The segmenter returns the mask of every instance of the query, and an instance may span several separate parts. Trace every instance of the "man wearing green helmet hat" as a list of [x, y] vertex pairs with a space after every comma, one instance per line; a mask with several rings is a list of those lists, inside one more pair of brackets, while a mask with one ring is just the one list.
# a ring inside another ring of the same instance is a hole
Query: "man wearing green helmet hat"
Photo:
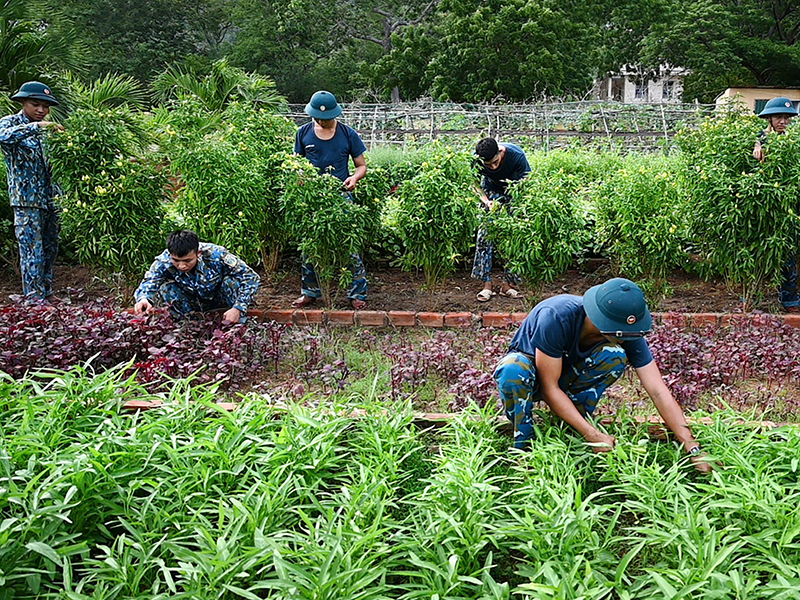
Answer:
[[[785, 97], [777, 97], [768, 101], [764, 108], [758, 116], [768, 121], [768, 128], [760, 132], [753, 150], [753, 156], [760, 162], [764, 162], [765, 152], [770, 134], [784, 135], [793, 117], [797, 116], [798, 112], [792, 101]], [[787, 259], [782, 270], [782, 281], [779, 291], [780, 302], [787, 312], [795, 312], [800, 311], [800, 296], [797, 285], [797, 243], [795, 243], [795, 249]]]
[[544, 401], [555, 414], [583, 436], [596, 452], [609, 452], [617, 441], [614, 437], [598, 430], [589, 420], [605, 390], [621, 376], [628, 361], [634, 367], [641, 382], [667, 426], [683, 446], [697, 469], [704, 472], [711, 471], [711, 465], [701, 454], [700, 448], [688, 427], [682, 410], [665, 384], [644, 337], [652, 329], [652, 319], [641, 289], [631, 280], [615, 278], [593, 287], [582, 296], [564, 294], [546, 299], [534, 307], [512, 340], [508, 354], [502, 358], [494, 372], [506, 416], [514, 425], [514, 446], [523, 450], [534, 440], [533, 407], [535, 402]]
[[[330, 92], [322, 90], [314, 93], [304, 111], [312, 118], [311, 122], [300, 127], [296, 134], [294, 150], [295, 154], [306, 158], [323, 174], [327, 173], [341, 180], [345, 197], [351, 202], [355, 200], [353, 193], [359, 181], [366, 175], [367, 169], [365, 157], [366, 148], [357, 131], [336, 120], [343, 112], [334, 95]], [[352, 282], [348, 291], [348, 299], [355, 310], [363, 310], [366, 306], [368, 284], [363, 261], [358, 253], [354, 253], [351, 257]], [[304, 260], [302, 265], [301, 294], [292, 304], [295, 308], [303, 308], [322, 295], [313, 266]], [[349, 171], [349, 162], [351, 158], [356, 168], [352, 176]]]
[[22, 103], [22, 109], [19, 113], [0, 118], [0, 145], [6, 161], [10, 203], [14, 212], [15, 231], [19, 246], [23, 291], [26, 298], [44, 300], [52, 296], [52, 271], [58, 249], [59, 219], [55, 198], [61, 192], [52, 181], [50, 168], [46, 158], [43, 134], [48, 129], [64, 130], [62, 126], [46, 119], [51, 107], [59, 104], [48, 86], [38, 81], [31, 81], [22, 85], [20, 90], [11, 98]]

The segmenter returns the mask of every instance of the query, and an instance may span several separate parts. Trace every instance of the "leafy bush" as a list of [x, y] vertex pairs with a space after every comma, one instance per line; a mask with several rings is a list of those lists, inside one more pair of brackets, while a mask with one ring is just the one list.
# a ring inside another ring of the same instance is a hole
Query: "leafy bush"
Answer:
[[187, 377], [199, 371], [196, 382], [219, 382], [224, 388], [239, 389], [256, 382], [267, 371], [276, 367], [283, 326], [267, 323], [250, 322], [243, 326], [227, 326], [218, 319], [219, 315], [173, 322], [166, 309], [144, 318], [122, 313], [108, 302], [92, 302], [81, 306], [61, 305], [57, 310], [42, 304], [8, 305], [0, 308], [0, 370], [17, 377], [43, 369], [66, 369], [89, 362], [96, 368], [110, 369], [121, 363], [132, 363], [140, 381], [154, 385], [174, 377]]
[[280, 202], [282, 190], [282, 165], [291, 149], [292, 124], [286, 119], [263, 110], [235, 103], [227, 108], [219, 120], [212, 118], [205, 124], [211, 130], [203, 135], [201, 123], [193, 123], [201, 129], [182, 134], [176, 130], [185, 119], [186, 107], [175, 112], [175, 129], [170, 125], [165, 130], [167, 137], [176, 137], [178, 141], [166, 142], [172, 169], [185, 185], [179, 192], [178, 206], [187, 226], [195, 230], [203, 240], [222, 245], [250, 264], [261, 263], [267, 271], [275, 271], [288, 234]]
[[287, 230], [306, 260], [314, 266], [325, 302], [331, 304], [331, 284], [337, 274], [341, 274], [339, 282], [343, 288], [350, 282], [350, 275], [346, 270], [350, 264], [352, 255], [368, 245], [370, 232], [376, 230], [378, 215], [375, 204], [362, 205], [351, 202], [345, 198], [341, 181], [329, 174], [320, 175], [316, 167], [304, 158], [288, 155], [283, 164], [285, 190], [282, 202]]
[[800, 225], [797, 218], [800, 193], [800, 131], [791, 127], [785, 135], [770, 134], [763, 164], [751, 157], [756, 134], [764, 122], [754, 117], [728, 116], [706, 121], [695, 130], [684, 130], [677, 137], [685, 162], [683, 173], [690, 203], [688, 213], [692, 238], [711, 272], [722, 275], [730, 285], [741, 285], [744, 302], [761, 294], [766, 286], [776, 285], [780, 277], [781, 269], [790, 251], [794, 250]]
[[509, 215], [502, 207], [496, 204], [493, 212], [484, 214], [484, 223], [495, 246], [512, 271], [532, 283], [550, 281], [565, 271], [585, 246], [585, 215], [569, 186], [564, 187], [559, 177], [548, 180], [526, 179], [509, 186], [512, 199], [513, 214]]
[[74, 111], [65, 123], [66, 132], [50, 137], [50, 153], [54, 179], [60, 184], [65, 194], [59, 201], [64, 209], [62, 218], [64, 243], [82, 263], [134, 275], [140, 274], [163, 248], [165, 236], [171, 228], [164, 207], [166, 178], [155, 163], [153, 155], [143, 152], [142, 147], [147, 141], [139, 117], [125, 107], [103, 111], [80, 109]]
[[471, 156], [465, 152], [458, 152], [434, 142], [426, 150], [428, 160], [422, 162], [417, 173], [412, 178], [400, 183], [392, 200], [387, 203], [383, 217], [384, 224], [396, 233], [403, 245], [403, 252], [398, 261], [404, 270], [422, 269], [429, 287], [435, 286], [454, 270], [458, 261], [470, 248], [477, 224], [477, 198], [472, 190], [475, 180]]
[[596, 219], [594, 234], [601, 253], [611, 258], [614, 270], [617, 274], [637, 281], [653, 301], [668, 291], [667, 276], [674, 267], [679, 265], [682, 259], [681, 236], [684, 218], [681, 189], [678, 185], [678, 163], [674, 158], [659, 156], [634, 156], [626, 158], [624, 167], [611, 174], [591, 189]]
[[[9, 203], [5, 161], [0, 159], [0, 263], [6, 263], [7, 266], [16, 270], [18, 261], [17, 253], [17, 244], [14, 229], [14, 215]], [[0, 269], [4, 267], [0, 264]]]

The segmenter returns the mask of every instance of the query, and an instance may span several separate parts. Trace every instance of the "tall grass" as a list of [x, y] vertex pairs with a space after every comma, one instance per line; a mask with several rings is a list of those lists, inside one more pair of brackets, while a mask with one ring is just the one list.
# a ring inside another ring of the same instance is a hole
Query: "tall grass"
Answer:
[[122, 413], [121, 403], [132, 398], [153, 398], [120, 368], [95, 376], [86, 367], [18, 381], [0, 374], [0, 598], [118, 599], [133, 598], [420, 599], [599, 598], [791, 598], [800, 582], [800, 515], [797, 510], [800, 432], [792, 428], [761, 432], [738, 425], [732, 413], [718, 413], [713, 423], [695, 431], [711, 454], [724, 465], [707, 479], [695, 473], [676, 445], [649, 441], [645, 430], [624, 421], [614, 432], [620, 441], [614, 453], [594, 456], [574, 434], [545, 418], [530, 453], [515, 452], [493, 427], [494, 410], [471, 408], [439, 432], [418, 430], [407, 402], [391, 408], [367, 398], [359, 399], [359, 418], [351, 416], [356, 405], [343, 402], [322, 408], [295, 406], [280, 412], [254, 395], [231, 415], [215, 408], [216, 388], [177, 381], [156, 395], [165, 405], [147, 413]]

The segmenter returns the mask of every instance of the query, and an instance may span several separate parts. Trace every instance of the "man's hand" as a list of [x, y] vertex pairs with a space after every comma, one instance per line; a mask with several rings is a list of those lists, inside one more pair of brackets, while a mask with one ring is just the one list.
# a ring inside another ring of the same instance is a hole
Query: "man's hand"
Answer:
[[354, 190], [358, 181], [358, 180], [355, 176], [351, 176], [344, 180], [343, 184], [345, 188], [349, 191], [350, 191]]
[[40, 128], [52, 128], [60, 132], [66, 130], [63, 126], [57, 123], [49, 121], [39, 121], [38, 124]]
[[760, 162], [763, 162], [763, 149], [761, 143], [757, 141], [755, 144], [753, 151], [753, 157]]
[[225, 312], [223, 316], [223, 320], [228, 322], [232, 324], [238, 324], [241, 318], [241, 311], [236, 308], [231, 308]]
[[585, 439], [592, 445], [592, 451], [596, 453], [609, 452], [614, 448], [616, 440], [614, 436], [603, 433], [596, 430], [588, 434]]
[[690, 456], [690, 460], [696, 470], [702, 473], [711, 473], [713, 470], [713, 464], [709, 461], [708, 456], [705, 452], [700, 452]]
[[146, 314], [150, 312], [153, 307], [151, 303], [146, 299], [142, 299], [134, 305], [134, 313], [137, 315]]

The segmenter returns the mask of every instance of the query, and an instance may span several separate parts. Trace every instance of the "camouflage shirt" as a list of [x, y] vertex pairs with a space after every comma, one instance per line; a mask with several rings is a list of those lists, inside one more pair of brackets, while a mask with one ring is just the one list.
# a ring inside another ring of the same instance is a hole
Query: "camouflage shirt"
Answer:
[[61, 193], [51, 180], [51, 172], [46, 157], [42, 136], [43, 132], [37, 122], [32, 121], [21, 111], [0, 119], [0, 145], [7, 165], [9, 198], [11, 206], [35, 208], [47, 208], [52, 206], [54, 197]]
[[152, 300], [163, 283], [174, 281], [186, 294], [206, 300], [213, 300], [224, 278], [230, 277], [240, 282], [239, 295], [233, 307], [245, 312], [252, 303], [260, 283], [259, 276], [243, 261], [222, 247], [211, 243], [201, 243], [198, 254], [198, 262], [191, 272], [182, 272], [172, 265], [170, 252], [166, 250], [156, 258], [135, 293], [136, 302], [144, 299]]

